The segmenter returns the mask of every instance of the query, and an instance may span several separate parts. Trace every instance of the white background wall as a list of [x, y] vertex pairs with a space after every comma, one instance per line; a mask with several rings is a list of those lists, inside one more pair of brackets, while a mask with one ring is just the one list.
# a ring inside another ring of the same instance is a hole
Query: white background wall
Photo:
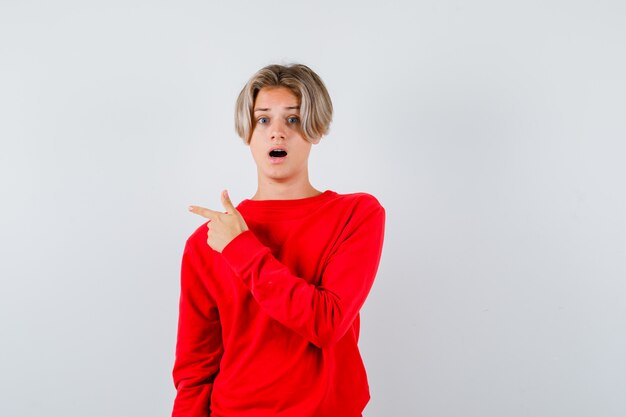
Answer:
[[54, 1], [0, 0], [0, 338], [0, 416], [168, 416], [174, 394], [171, 376], [176, 330], [180, 256], [186, 237], [202, 222], [185, 210], [192, 203], [219, 208], [218, 191], [228, 187], [234, 200], [250, 197], [255, 190], [255, 165], [232, 129], [234, 100], [247, 78], [268, 63], [304, 62], [316, 70], [327, 84], [337, 108], [331, 134], [313, 150], [311, 167], [314, 186], [341, 192], [366, 191], [376, 195], [388, 211], [386, 247], [375, 287], [363, 311], [362, 352], [371, 378], [372, 400], [364, 416], [491, 417], [623, 417], [626, 413], [626, 167], [626, 7], [624, 1], [418, 1], [350, 2]]

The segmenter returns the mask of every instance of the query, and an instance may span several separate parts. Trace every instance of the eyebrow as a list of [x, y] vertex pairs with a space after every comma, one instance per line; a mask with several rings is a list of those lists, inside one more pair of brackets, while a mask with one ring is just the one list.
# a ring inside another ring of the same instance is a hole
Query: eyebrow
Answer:
[[[283, 109], [289, 110], [300, 109], [300, 106], [288, 106], [290, 107], [286, 107]], [[253, 112], [262, 111], [268, 111], [272, 109], [268, 108], [257, 108], [253, 110], [255, 111]]]

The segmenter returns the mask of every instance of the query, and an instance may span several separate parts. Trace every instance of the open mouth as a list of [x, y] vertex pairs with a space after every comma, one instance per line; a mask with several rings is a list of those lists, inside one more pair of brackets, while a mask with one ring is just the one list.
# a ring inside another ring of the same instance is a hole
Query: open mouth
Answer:
[[287, 152], [285, 150], [281, 149], [274, 149], [269, 152], [269, 156], [273, 158], [282, 158], [287, 156]]

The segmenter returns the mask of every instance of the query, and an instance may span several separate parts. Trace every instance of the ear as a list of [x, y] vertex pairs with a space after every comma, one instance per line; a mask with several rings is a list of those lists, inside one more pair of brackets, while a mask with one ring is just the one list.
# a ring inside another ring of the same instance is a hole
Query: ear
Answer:
[[319, 143], [320, 142], [322, 137], [321, 136], [317, 138], [312, 138], [308, 141], [313, 144], [314, 144], [314, 145]]

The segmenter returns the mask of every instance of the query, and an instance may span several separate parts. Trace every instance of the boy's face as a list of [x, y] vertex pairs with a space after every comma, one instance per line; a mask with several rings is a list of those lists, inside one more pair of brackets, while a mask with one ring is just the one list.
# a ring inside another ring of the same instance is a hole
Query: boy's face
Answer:
[[272, 182], [289, 182], [306, 178], [308, 182], [308, 158], [312, 144], [303, 138], [301, 131], [300, 122], [299, 100], [290, 90], [284, 87], [276, 87], [274, 88], [262, 88], [258, 93], [254, 105], [253, 130], [250, 141], [251, 152], [257, 166], [259, 181], [264, 180]]

